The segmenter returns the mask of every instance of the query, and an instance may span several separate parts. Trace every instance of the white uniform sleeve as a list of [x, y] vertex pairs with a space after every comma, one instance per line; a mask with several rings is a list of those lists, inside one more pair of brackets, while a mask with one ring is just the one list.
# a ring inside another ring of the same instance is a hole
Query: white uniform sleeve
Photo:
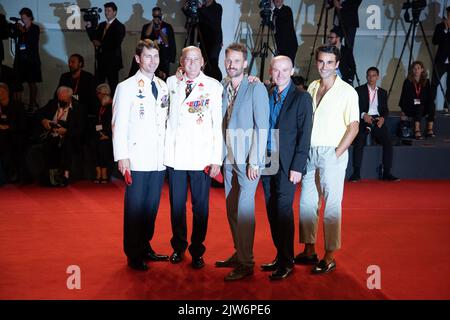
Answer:
[[126, 89], [123, 84], [118, 84], [113, 100], [112, 132], [113, 142], [114, 160], [116, 161], [125, 159], [129, 159], [128, 138], [128, 131], [130, 111], [131, 107], [132, 101], [126, 91]]

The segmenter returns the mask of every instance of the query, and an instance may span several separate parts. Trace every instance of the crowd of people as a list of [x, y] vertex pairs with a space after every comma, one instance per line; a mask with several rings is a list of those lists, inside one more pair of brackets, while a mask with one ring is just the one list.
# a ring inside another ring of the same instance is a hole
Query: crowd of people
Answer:
[[[212, 179], [224, 178], [226, 208], [234, 249], [229, 257], [214, 264], [218, 268], [231, 268], [224, 281], [236, 281], [254, 274], [255, 193], [260, 179], [264, 190], [266, 209], [276, 256], [272, 261], [261, 266], [261, 270], [270, 272], [270, 280], [281, 280], [291, 276], [295, 264], [310, 264], [315, 275], [336, 270], [335, 253], [341, 246], [342, 201], [350, 145], [354, 144], [352, 181], [359, 181], [365, 137], [370, 133], [383, 145], [383, 181], [399, 181], [392, 173], [392, 144], [386, 124], [388, 115], [387, 92], [376, 85], [381, 72], [374, 66], [366, 71], [367, 83], [354, 89], [352, 85], [356, 70], [352, 52], [356, 25], [345, 26], [346, 8], [357, 9], [361, 1], [335, 1], [337, 23], [328, 36], [328, 43], [317, 48], [314, 57], [319, 78], [307, 85], [302, 77], [294, 74], [295, 50], [284, 44], [292, 41], [279, 39], [280, 54], [271, 59], [269, 73], [272, 80], [267, 84], [245, 74], [248, 53], [245, 45], [234, 43], [226, 47], [224, 65], [226, 76], [223, 80], [218, 65], [222, 36], [214, 28], [214, 43], [201, 48], [189, 44], [181, 50], [180, 65], [175, 75], [170, 75], [170, 63], [175, 61], [176, 51], [172, 27], [163, 21], [161, 8], [152, 9], [153, 20], [142, 28], [141, 39], [136, 48], [129, 77], [120, 83], [117, 72], [122, 68], [121, 42], [125, 36], [125, 27], [116, 19], [117, 6], [111, 2], [105, 4], [106, 21], [88, 33], [96, 49], [97, 68], [95, 75], [83, 70], [84, 58], [75, 52], [68, 59], [69, 72], [62, 74], [54, 96], [46, 105], [35, 112], [43, 133], [40, 138], [45, 161], [44, 175], [46, 183], [53, 186], [67, 186], [70, 180], [74, 154], [89, 145], [94, 155], [95, 183], [109, 183], [114, 160], [126, 181], [124, 208], [124, 250], [131, 268], [146, 272], [148, 261], [168, 261], [175, 265], [185, 259], [185, 252], [189, 251], [194, 269], [203, 268], [209, 211], [209, 192]], [[38, 50], [39, 32], [30, 9], [24, 8], [20, 12], [22, 21], [16, 31], [20, 33], [13, 70], [2, 65], [0, 83], [0, 181], [16, 181], [24, 174], [25, 108], [19, 97], [26, 81], [30, 88], [29, 108], [35, 108], [35, 84], [42, 80]], [[414, 61], [404, 82], [399, 104], [404, 116], [413, 118], [416, 139], [424, 139], [420, 125], [423, 116], [428, 120], [424, 136], [433, 138], [434, 104], [436, 80], [429, 81], [422, 62]], [[164, 179], [168, 178], [173, 251], [171, 255], [158, 254], [151, 245]], [[436, 27], [434, 41], [439, 47], [439, 73], [448, 72], [449, 55], [450, 6], [445, 20]], [[299, 238], [304, 250], [295, 256], [293, 203], [297, 185], [301, 185]], [[273, 3], [277, 34], [292, 16], [291, 10], [278, 0]], [[223, 10], [214, 0], [207, 0], [199, 11], [205, 25]], [[320, 205], [324, 202], [324, 253], [319, 260], [316, 245]], [[189, 187], [191, 196], [193, 219], [190, 244], [187, 237], [186, 206]]]

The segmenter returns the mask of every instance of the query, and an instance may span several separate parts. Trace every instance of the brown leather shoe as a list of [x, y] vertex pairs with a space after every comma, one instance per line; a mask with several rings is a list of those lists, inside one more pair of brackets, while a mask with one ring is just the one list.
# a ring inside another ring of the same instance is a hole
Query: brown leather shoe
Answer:
[[226, 281], [231, 281], [240, 280], [250, 276], [253, 275], [254, 271], [253, 267], [241, 265], [239, 265], [228, 274], [224, 279]]

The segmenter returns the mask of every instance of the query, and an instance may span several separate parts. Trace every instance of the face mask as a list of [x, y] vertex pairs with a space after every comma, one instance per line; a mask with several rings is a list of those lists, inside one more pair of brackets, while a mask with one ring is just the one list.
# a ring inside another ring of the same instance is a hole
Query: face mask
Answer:
[[58, 101], [59, 106], [62, 108], [66, 108], [68, 106], [68, 102], [64, 101]]

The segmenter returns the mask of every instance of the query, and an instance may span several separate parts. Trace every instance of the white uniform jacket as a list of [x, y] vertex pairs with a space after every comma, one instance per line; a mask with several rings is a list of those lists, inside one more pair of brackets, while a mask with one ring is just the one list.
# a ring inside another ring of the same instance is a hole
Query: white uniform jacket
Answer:
[[113, 101], [113, 111], [112, 124], [114, 157], [115, 161], [126, 159], [130, 159], [130, 166], [132, 171], [162, 171], [166, 168], [163, 163], [166, 122], [168, 113], [168, 91], [167, 86], [164, 81], [155, 76], [154, 79], [158, 92], [156, 101], [152, 92], [152, 80], [139, 71], [135, 75], [122, 82], [117, 86]]
[[174, 75], [167, 79], [170, 100], [169, 113], [167, 124], [165, 147], [164, 164], [177, 170], [202, 170], [207, 166], [211, 164], [222, 165], [222, 95], [223, 87], [220, 82], [201, 73], [194, 81], [193, 90], [186, 99], [186, 80], [178, 80]]

